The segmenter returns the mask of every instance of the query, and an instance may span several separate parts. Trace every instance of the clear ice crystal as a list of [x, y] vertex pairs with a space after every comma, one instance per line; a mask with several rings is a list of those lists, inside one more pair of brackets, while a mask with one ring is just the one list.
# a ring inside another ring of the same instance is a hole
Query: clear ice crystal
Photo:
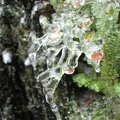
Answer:
[[[44, 34], [42, 37], [38, 38], [36, 35], [35, 31], [32, 31], [30, 34], [31, 45], [28, 58], [30, 62], [34, 69], [34, 70], [38, 69], [36, 67], [38, 61], [38, 57], [43, 58], [41, 57], [45, 58], [46, 62], [47, 69], [43, 72], [38, 75], [37, 78], [37, 83], [41, 82], [46, 99], [46, 100], [50, 105], [52, 110], [56, 116], [57, 120], [61, 120], [61, 118], [56, 104], [54, 98], [54, 94], [55, 90], [59, 83], [64, 73], [65, 74], [73, 74], [75, 70], [75, 69], [78, 65], [78, 60], [82, 53], [84, 53], [87, 59], [88, 64], [92, 64], [94, 67], [96, 72], [100, 72], [100, 60], [92, 60], [91, 57], [94, 53], [99, 52], [101, 51], [102, 47], [102, 46], [97, 45], [92, 41], [86, 44], [85, 37], [85, 32], [90, 31], [90, 27], [94, 20], [88, 13], [88, 15], [80, 14], [78, 10], [72, 11], [68, 9], [73, 9], [73, 7], [69, 6], [59, 10], [59, 14], [54, 13], [53, 15], [52, 13], [52, 19], [50, 23], [49, 19], [44, 15], [40, 15], [39, 20], [39, 22], [43, 30]], [[72, 2], [71, 3], [72, 5], [74, 4], [74, 8], [77, 8], [81, 5], [84, 5], [85, 1], [86, 0], [80, 1], [82, 0], [74, 0], [71, 2], [71, 0], [67, 0], [66, 3]], [[43, 6], [39, 4], [34, 6], [31, 14], [31, 18], [33, 18], [36, 11], [41, 9]], [[38, 54], [40, 51], [41, 50], [41, 54]]]

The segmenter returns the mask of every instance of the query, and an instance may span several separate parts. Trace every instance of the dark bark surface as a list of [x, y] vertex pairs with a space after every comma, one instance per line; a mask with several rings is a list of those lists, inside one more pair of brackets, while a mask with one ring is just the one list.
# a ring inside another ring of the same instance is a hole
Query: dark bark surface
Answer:
[[[32, 8], [34, 5], [34, 1], [32, 0], [14, 0], [16, 1], [10, 0], [6, 0], [2, 1], [2, 0], [0, 2], [1, 13], [0, 14], [0, 24], [1, 28], [0, 33], [0, 54], [1, 52], [0, 61], [0, 119], [2, 120], [6, 119], [7, 120], [42, 120], [49, 119], [53, 120], [55, 119], [54, 115], [51, 111], [49, 106], [45, 101], [44, 96], [42, 92], [42, 86], [39, 90], [34, 86], [36, 85], [36, 81], [34, 77], [34, 73], [32, 67], [25, 67], [24, 64], [25, 57], [27, 56], [27, 48], [29, 41], [28, 39], [31, 28], [31, 21], [30, 17]], [[2, 52], [7, 49], [10, 49], [7, 51], [12, 53], [12, 59], [11, 63], [5, 64], [3, 60], [3, 57]], [[21, 25], [20, 24], [20, 20], [26, 13], [25, 24]]]

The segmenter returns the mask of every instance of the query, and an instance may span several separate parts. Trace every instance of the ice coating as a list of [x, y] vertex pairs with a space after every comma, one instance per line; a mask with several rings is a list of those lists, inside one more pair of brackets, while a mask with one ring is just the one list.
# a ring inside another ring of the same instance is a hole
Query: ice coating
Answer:
[[[94, 39], [94, 36], [95, 32], [90, 38], [90, 42], [87, 41], [85, 35], [86, 34], [87, 34], [89, 30], [91, 35], [90, 27], [93, 22], [94, 22], [94, 18], [89, 15], [80, 14], [78, 10], [72, 10], [74, 9], [71, 5], [68, 7], [66, 7], [61, 10], [59, 10], [59, 14], [54, 13], [53, 15], [52, 13], [52, 19], [50, 23], [49, 19], [44, 15], [40, 15], [39, 18], [39, 22], [42, 28], [44, 34], [40, 38], [36, 36], [36, 35], [35, 31], [31, 31], [29, 38], [30, 38], [31, 42], [31, 46], [29, 50], [29, 54], [27, 59], [28, 59], [31, 65], [33, 66], [34, 70], [37, 70], [37, 65], [39, 60], [45, 59], [46, 61], [46, 65], [47, 67], [45, 71], [41, 73], [37, 76], [37, 80], [38, 84], [40, 82], [43, 86], [43, 91], [45, 95], [46, 99], [46, 100], [50, 105], [52, 110], [56, 116], [56, 120], [61, 120], [61, 118], [56, 104], [54, 98], [54, 94], [55, 90], [59, 83], [64, 73], [65, 74], [73, 74], [75, 70], [75, 69], [78, 65], [78, 60], [82, 53], [84, 53], [87, 59], [88, 64], [92, 64], [93, 65], [96, 72], [100, 72], [100, 62], [103, 56], [99, 59], [92, 59], [92, 55], [93, 55], [98, 52], [102, 52], [102, 45], [96, 45], [92, 39]], [[39, 5], [35, 5], [31, 14], [32, 19], [35, 13], [35, 12], [41, 8], [41, 7], [40, 3]], [[85, 1], [78, 0], [80, 1], [73, 0], [75, 1], [71, 4], [75, 4], [74, 8], [77, 8], [78, 2], [82, 2], [81, 5], [83, 5]], [[74, 41], [74, 38], [78, 39], [78, 41]], [[65, 3], [72, 1], [70, 0]]]

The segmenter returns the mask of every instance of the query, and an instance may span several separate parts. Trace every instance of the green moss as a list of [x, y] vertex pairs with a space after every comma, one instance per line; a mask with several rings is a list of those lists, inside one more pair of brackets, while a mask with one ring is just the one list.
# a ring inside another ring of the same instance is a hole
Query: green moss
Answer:
[[[101, 63], [100, 70], [99, 74], [93, 71], [87, 75], [82, 70], [79, 74], [75, 74], [73, 78], [73, 80], [77, 83], [79, 87], [84, 86], [96, 91], [97, 92], [101, 91], [102, 92], [109, 95], [113, 96], [117, 94], [119, 97], [120, 91], [119, 87], [120, 88], [119, 84], [120, 78], [119, 80], [120, 72], [120, 56], [120, 33], [118, 29], [113, 29], [117, 27], [113, 27], [115, 26], [119, 26], [117, 24], [119, 11], [120, 9], [113, 3], [104, 3], [106, 4], [99, 3], [95, 2], [97, 3], [92, 4], [92, 9], [91, 11], [94, 16], [95, 19], [93, 24], [95, 25], [93, 26], [92, 26], [96, 31], [94, 36], [94, 40], [95, 40], [99, 37], [101, 37], [104, 45], [103, 48], [103, 58]], [[109, 10], [111, 17], [112, 15], [112, 19], [109, 19], [109, 17], [106, 12], [107, 9], [111, 9]], [[86, 37], [92, 37], [89, 34], [86, 34]], [[108, 7], [111, 6], [110, 8]], [[80, 67], [79, 65], [78, 67]]]

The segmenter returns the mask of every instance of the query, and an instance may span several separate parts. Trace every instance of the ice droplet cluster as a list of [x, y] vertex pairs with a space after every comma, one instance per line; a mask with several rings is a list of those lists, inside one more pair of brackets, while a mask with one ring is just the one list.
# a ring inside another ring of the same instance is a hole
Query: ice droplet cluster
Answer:
[[[63, 74], [70, 74], [74, 73], [75, 69], [76, 68], [78, 64], [78, 60], [82, 53], [84, 53], [87, 59], [88, 64], [92, 64], [97, 72], [101, 71], [100, 70], [100, 62], [103, 56], [102, 51], [102, 44], [98, 45], [94, 42], [94, 35], [95, 33], [93, 29], [91, 32], [91, 25], [94, 21], [94, 18], [89, 14], [80, 13], [79, 9], [75, 9], [72, 5], [68, 4], [57, 13], [52, 14], [52, 18], [51, 22], [45, 15], [40, 15], [39, 18], [39, 22], [42, 28], [44, 35], [40, 38], [36, 35], [35, 31], [31, 31], [30, 35], [31, 45], [31, 46], [28, 52], [29, 52], [28, 58], [26, 59], [25, 64], [27, 67], [30, 63], [33, 66], [34, 70], [37, 70], [36, 64], [37, 65], [39, 61], [46, 60], [47, 69], [43, 72], [38, 75], [37, 77], [37, 81], [38, 83], [42, 83], [43, 87], [43, 91], [45, 95], [46, 99], [46, 100], [50, 105], [52, 110], [56, 116], [57, 120], [61, 120], [60, 114], [59, 114], [57, 106], [55, 103], [53, 95], [54, 95], [55, 90], [59, 83]], [[99, 54], [94, 55], [94, 60], [92, 56], [92, 55], [96, 53], [100, 53], [98, 57], [96, 56]], [[32, 15], [33, 17], [33, 14], [36, 10], [33, 9]], [[97, 39], [100, 40], [101, 38]], [[102, 55], [102, 57], [99, 56]]]

